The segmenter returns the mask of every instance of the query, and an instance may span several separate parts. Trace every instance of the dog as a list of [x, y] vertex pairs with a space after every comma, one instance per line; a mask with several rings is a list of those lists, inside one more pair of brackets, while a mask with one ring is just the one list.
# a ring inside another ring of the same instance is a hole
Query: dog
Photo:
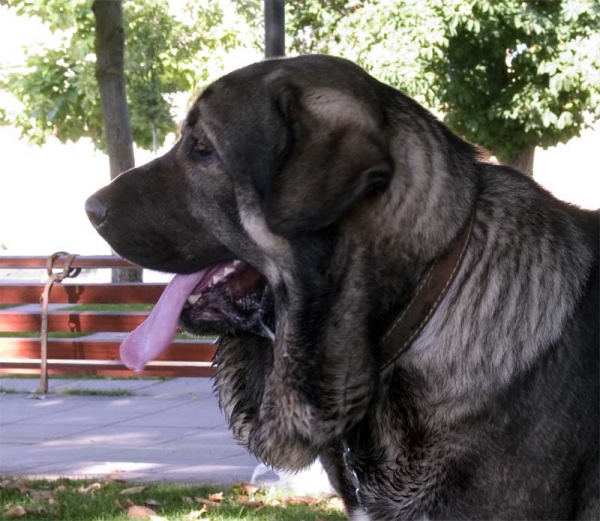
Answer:
[[187, 114], [179, 140], [165, 156], [126, 172], [88, 199], [85, 206], [91, 222], [118, 254], [144, 267], [176, 274], [148, 321], [125, 341], [120, 352], [125, 365], [137, 371], [166, 348], [178, 324], [192, 333], [220, 333], [215, 359], [215, 381], [220, 404], [235, 438], [265, 463], [277, 469], [301, 470], [319, 457], [353, 520], [497, 519], [599, 519], [599, 214], [559, 201], [519, 171], [484, 161], [479, 150], [461, 139], [414, 101], [342, 58], [314, 55], [264, 61], [228, 74], [204, 90]]

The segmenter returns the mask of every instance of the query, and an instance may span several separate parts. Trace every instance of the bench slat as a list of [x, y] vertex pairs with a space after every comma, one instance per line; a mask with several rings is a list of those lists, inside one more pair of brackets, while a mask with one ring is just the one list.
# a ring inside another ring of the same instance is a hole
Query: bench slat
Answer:
[[[48, 343], [48, 375], [73, 374], [108, 376], [192, 376], [207, 377], [212, 375], [211, 362], [216, 348], [212, 339], [174, 340], [171, 346], [158, 360], [151, 362], [142, 373], [133, 373], [123, 366], [119, 359], [119, 346], [126, 333], [136, 328], [149, 314], [144, 311], [81, 311], [70, 309], [58, 310], [62, 304], [155, 304], [164, 290], [166, 283], [78, 283], [77, 279], [67, 279], [64, 284], [56, 284], [52, 289], [50, 303], [58, 305], [50, 308], [48, 329], [52, 332], [75, 331], [89, 334], [75, 338], [49, 338]], [[44, 288], [44, 283], [13, 279], [0, 282], [0, 304], [17, 305], [0, 310], [0, 332], [18, 332], [39, 331], [41, 323], [39, 300]], [[40, 374], [40, 338], [0, 337], [0, 374]], [[136, 268], [139, 267], [115, 255], [76, 256], [71, 264], [72, 268]], [[46, 271], [47, 256], [0, 256], [0, 270], [25, 269]], [[63, 269], [67, 256], [62, 254], [54, 259], [53, 266], [55, 273]]]
[[[148, 315], [148, 312], [83, 311], [79, 312], [59, 311], [49, 312], [48, 321], [48, 330], [59, 332], [71, 331], [76, 332], [129, 332], [139, 326]], [[39, 331], [41, 327], [41, 310], [23, 311], [8, 310], [0, 310], [0, 332], [18, 332]]]
[[[138, 268], [140, 267], [117, 256], [111, 255], [102, 255], [98, 256], [76, 256], [70, 267], [77, 268], [111, 268], [115, 267], [124, 268]], [[30, 269], [46, 269], [47, 261], [47, 256], [0, 256], [0, 269], [19, 269], [23, 268]], [[62, 269], [67, 256], [61, 255], [56, 258], [53, 264], [55, 270]]]
[[[50, 297], [50, 303], [69, 304], [85, 304], [89, 303], [104, 304], [122, 303], [127, 304], [134, 303], [155, 304], [167, 285], [160, 283], [118, 283], [104, 284], [96, 283], [94, 284], [56, 284], [52, 289]], [[0, 304], [15, 304], [38, 303], [44, 289], [44, 284], [34, 283], [11, 283], [0, 284]]]

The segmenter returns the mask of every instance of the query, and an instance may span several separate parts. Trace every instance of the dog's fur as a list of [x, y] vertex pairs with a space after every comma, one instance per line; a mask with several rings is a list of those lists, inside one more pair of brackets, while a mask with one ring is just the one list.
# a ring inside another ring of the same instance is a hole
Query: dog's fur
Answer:
[[[518, 171], [480, 161], [476, 149], [457, 137], [418, 104], [346, 61], [320, 55], [262, 62], [227, 75], [207, 89], [190, 110], [179, 141], [167, 155], [123, 175], [97, 195], [109, 209], [99, 230], [120, 254], [148, 268], [187, 273], [222, 259], [242, 258], [266, 276], [275, 301], [276, 337], [274, 342], [253, 334], [225, 335], [218, 346], [216, 380], [220, 402], [236, 438], [266, 463], [282, 469], [301, 469], [320, 456], [352, 519], [599, 519], [599, 319], [598, 272], [599, 216], [559, 201]], [[408, 351], [384, 371], [380, 341], [412, 295], [425, 269], [450, 248], [476, 208], [473, 231], [460, 271], [438, 310]], [[348, 469], [341, 458], [344, 443], [350, 448]], [[351, 470], [358, 476], [359, 492], [355, 495]]]

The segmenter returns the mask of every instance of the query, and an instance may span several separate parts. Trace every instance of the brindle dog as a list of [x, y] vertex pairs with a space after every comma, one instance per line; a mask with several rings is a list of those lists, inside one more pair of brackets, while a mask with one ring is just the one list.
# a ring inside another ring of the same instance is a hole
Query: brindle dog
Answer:
[[475, 148], [456, 136], [418, 104], [345, 60], [318, 55], [265, 61], [231, 73], [207, 88], [190, 109], [180, 139], [167, 155], [125, 173], [87, 200], [87, 211], [96, 228], [118, 253], [144, 267], [177, 273], [148, 326], [135, 334], [122, 348], [122, 359], [135, 370], [165, 349], [178, 319], [188, 331], [222, 333], [216, 356], [216, 385], [221, 406], [236, 438], [267, 464], [283, 469], [301, 469], [320, 457], [354, 520], [489, 519], [599, 519], [599, 216], [559, 201], [518, 171], [481, 161]]

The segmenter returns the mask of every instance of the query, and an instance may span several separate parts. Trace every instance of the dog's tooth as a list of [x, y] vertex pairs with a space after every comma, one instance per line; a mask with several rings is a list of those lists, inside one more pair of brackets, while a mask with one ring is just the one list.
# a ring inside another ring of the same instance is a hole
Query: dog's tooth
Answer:
[[236, 267], [242, 262], [239, 260], [234, 260], [233, 262], [233, 266]]
[[199, 295], [190, 295], [187, 300], [189, 304], [190, 303], [192, 305], [196, 304], [201, 297], [203, 295], [197, 294]]
[[263, 330], [266, 334], [269, 339], [273, 342], [275, 342], [276, 338], [274, 333], [273, 332], [270, 328], [263, 324]]
[[226, 267], [221, 271], [214, 275], [211, 280], [211, 285], [215, 285], [216, 284], [222, 280], [227, 276], [235, 271], [234, 268], [228, 267]]
[[263, 334], [273, 342], [275, 342], [276, 338], [274, 333], [269, 327], [265, 325], [261, 318], [259, 320], [260, 324], [263, 329]]

